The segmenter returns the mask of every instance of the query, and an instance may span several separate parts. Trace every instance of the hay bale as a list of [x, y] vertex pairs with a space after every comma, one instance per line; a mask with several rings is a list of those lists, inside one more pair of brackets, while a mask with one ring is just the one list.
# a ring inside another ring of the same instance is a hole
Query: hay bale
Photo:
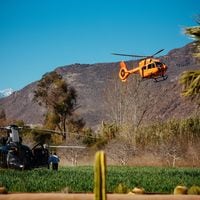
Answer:
[[144, 194], [145, 192], [144, 188], [140, 188], [136, 187], [132, 190], [132, 193], [137, 194]]
[[8, 193], [6, 188], [4, 187], [0, 187], [0, 194], [7, 194]]
[[185, 186], [176, 186], [174, 190], [174, 195], [182, 195], [187, 194], [188, 190], [189, 189]]

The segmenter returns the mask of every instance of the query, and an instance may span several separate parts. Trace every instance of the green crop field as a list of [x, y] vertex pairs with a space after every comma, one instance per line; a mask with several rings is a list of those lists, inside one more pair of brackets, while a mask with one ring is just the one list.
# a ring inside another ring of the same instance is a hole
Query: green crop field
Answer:
[[[64, 189], [70, 192], [93, 192], [93, 166], [80, 166], [78, 167], [64, 167], [59, 169], [59, 171], [54, 171], [46, 169], [37, 169], [29, 171], [20, 171], [12, 170], [0, 169], [0, 184], [6, 187], [9, 192], [46, 192], [61, 191]], [[172, 168], [150, 167], [129, 167], [109, 166], [107, 172], [107, 192], [113, 192], [117, 185], [122, 184], [131, 189], [135, 187], [143, 187], [146, 192], [172, 193], [174, 188], [178, 185], [184, 185], [190, 188], [192, 185], [196, 185], [200, 186], [200, 169], [196, 168]]]

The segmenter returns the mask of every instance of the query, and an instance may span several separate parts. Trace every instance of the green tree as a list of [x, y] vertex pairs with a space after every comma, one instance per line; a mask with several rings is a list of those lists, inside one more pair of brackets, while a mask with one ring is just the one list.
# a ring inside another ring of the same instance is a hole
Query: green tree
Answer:
[[0, 108], [0, 125], [3, 126], [5, 125], [6, 121], [6, 114], [4, 109], [2, 108]]
[[[180, 82], [183, 86], [182, 96], [189, 97], [193, 100], [193, 99], [197, 100], [197, 102], [200, 106], [200, 70], [193, 70], [189, 71], [186, 71], [181, 74], [180, 78]], [[189, 27], [185, 29], [185, 34], [189, 35], [190, 37], [194, 38], [195, 42], [194, 43], [194, 56], [198, 59], [200, 59], [200, 19], [200, 14], [197, 19], [198, 26]]]
[[66, 134], [69, 130], [69, 126], [71, 128], [72, 124], [77, 127], [78, 130], [82, 128], [84, 125], [83, 120], [79, 118], [79, 120], [74, 120], [74, 113], [77, 108], [78, 108], [77, 99], [77, 94], [76, 90], [72, 87], [69, 86], [63, 79], [61, 75], [54, 71], [54, 72], [49, 73], [45, 74], [39, 82], [37, 86], [37, 88], [35, 92], [35, 100], [41, 105], [45, 105], [47, 109], [47, 112], [45, 122], [45, 127], [48, 128], [52, 129], [56, 129], [60, 131], [63, 138], [64, 139], [66, 138]]

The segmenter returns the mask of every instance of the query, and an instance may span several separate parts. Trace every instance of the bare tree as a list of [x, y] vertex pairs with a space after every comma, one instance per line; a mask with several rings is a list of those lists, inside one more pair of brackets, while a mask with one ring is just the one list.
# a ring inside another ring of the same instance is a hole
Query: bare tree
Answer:
[[[116, 77], [113, 82], [111, 82], [105, 90], [105, 102], [107, 110], [110, 120], [115, 122], [120, 125], [130, 124], [136, 128], [137, 129], [141, 124], [144, 118], [146, 113], [156, 104], [156, 98], [150, 93], [148, 89], [145, 89], [145, 85], [144, 81], [142, 81], [140, 77], [136, 76], [133, 76], [128, 79], [130, 80], [125, 83], [123, 83]], [[143, 99], [147, 99], [146, 103], [142, 105]]]
[[110, 141], [108, 145], [106, 147], [106, 151], [108, 154], [109, 158], [115, 162], [116, 163], [122, 165], [127, 165], [132, 158], [136, 153], [136, 149], [128, 139], [123, 138], [122, 137], [120, 141], [119, 139]]

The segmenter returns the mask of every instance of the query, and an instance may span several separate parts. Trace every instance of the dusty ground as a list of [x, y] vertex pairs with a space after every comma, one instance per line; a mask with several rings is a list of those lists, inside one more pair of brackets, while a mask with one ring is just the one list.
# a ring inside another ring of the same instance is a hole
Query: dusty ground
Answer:
[[[21, 193], [17, 194], [10, 194], [0, 195], [0, 200], [56, 200], [94, 200], [94, 195], [92, 194], [73, 194], [55, 193]], [[144, 195], [124, 194], [126, 195], [120, 194], [108, 194], [107, 197], [108, 200], [200, 200], [200, 194], [199, 196], [197, 195]]]

